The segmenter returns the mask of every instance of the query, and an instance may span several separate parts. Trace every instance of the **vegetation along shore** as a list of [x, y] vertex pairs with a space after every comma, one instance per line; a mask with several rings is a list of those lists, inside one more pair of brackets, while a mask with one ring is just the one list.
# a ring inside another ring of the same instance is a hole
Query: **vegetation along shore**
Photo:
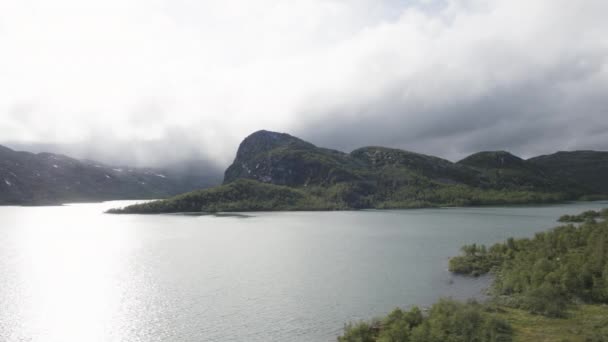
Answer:
[[588, 211], [579, 215], [563, 216], [559, 221], [567, 223], [546, 232], [538, 233], [532, 238], [511, 239], [489, 246], [472, 244], [463, 246], [461, 255], [450, 259], [449, 271], [459, 274], [474, 276], [490, 273], [495, 277], [490, 290], [491, 298], [481, 304], [474, 301], [463, 303], [449, 299], [441, 299], [424, 314], [417, 306], [407, 311], [396, 309], [386, 316], [368, 322], [350, 323], [345, 326], [343, 335], [337, 339], [342, 342], [370, 342], [374, 341], [429, 342], [464, 341], [492, 342], [505, 341], [608, 341], [608, 208], [601, 211]]

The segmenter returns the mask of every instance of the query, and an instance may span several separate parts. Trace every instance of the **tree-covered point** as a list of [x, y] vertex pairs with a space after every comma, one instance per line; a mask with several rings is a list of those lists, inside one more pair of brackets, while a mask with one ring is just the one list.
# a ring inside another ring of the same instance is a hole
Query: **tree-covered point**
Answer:
[[499, 318], [491, 306], [483, 305], [473, 301], [462, 303], [448, 299], [442, 299], [431, 307], [427, 314], [423, 314], [419, 308], [415, 307], [408, 311], [396, 309], [384, 318], [374, 320], [370, 322], [361, 322], [354, 324], [347, 324], [344, 329], [343, 335], [338, 338], [338, 342], [468, 342], [505, 342], [512, 341], [512, 328], [506, 321]]
[[374, 181], [341, 182], [325, 186], [315, 185], [296, 187], [271, 184], [248, 179], [240, 179], [217, 187], [191, 192], [163, 200], [130, 206], [125, 208], [108, 210], [109, 213], [147, 213], [204, 212], [306, 210], [347, 210], [372, 208], [383, 209], [454, 206], [540, 203], [552, 203], [564, 200], [568, 197], [558, 193], [546, 193], [517, 190], [505, 190], [479, 189], [464, 185], [442, 184], [414, 176], [403, 178], [393, 176]]
[[[587, 220], [578, 227], [572, 224], [558, 227], [547, 232], [537, 233], [532, 239], [509, 239], [503, 243], [496, 244], [491, 247], [472, 245], [463, 247], [463, 254], [450, 260], [449, 267], [452, 272], [473, 275], [478, 275], [493, 271], [496, 276], [492, 288], [493, 293], [508, 305], [525, 309], [535, 313], [556, 317], [563, 316], [569, 304], [578, 302], [595, 303], [608, 303], [608, 221]], [[585, 212], [581, 217], [606, 217], [607, 209], [600, 212]]]
[[[472, 245], [464, 245], [461, 249], [462, 254], [463, 255], [449, 259], [449, 270], [454, 273], [478, 276], [485, 274], [491, 271], [492, 269], [501, 265], [504, 259], [502, 251], [496, 249], [502, 248], [501, 245], [494, 245], [488, 249], [485, 245], [470, 244]], [[512, 243], [512, 239], [508, 240]]]
[[143, 214], [189, 212], [215, 212], [275, 210], [332, 210], [339, 209], [340, 203], [331, 203], [316, 195], [311, 191], [305, 192], [301, 190], [288, 187], [262, 183], [251, 180], [241, 179], [231, 183], [213, 188], [188, 193], [164, 200], [156, 201], [133, 205], [122, 208], [108, 210], [108, 213], [134, 213]]
[[600, 218], [608, 218], [608, 208], [600, 211], [589, 210], [577, 215], [564, 215], [559, 218], [558, 222], [573, 223], [578, 223], [594, 220]]

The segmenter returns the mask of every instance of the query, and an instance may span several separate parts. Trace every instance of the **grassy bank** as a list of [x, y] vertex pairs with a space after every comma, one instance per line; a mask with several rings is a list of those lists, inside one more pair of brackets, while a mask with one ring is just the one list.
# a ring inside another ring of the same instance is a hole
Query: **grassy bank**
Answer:
[[507, 322], [511, 325], [513, 332], [513, 342], [566, 342], [608, 341], [608, 305], [579, 305], [574, 310], [569, 310], [566, 318], [550, 318], [540, 315], [535, 315], [521, 309], [505, 308], [503, 312], [497, 314], [497, 317]]

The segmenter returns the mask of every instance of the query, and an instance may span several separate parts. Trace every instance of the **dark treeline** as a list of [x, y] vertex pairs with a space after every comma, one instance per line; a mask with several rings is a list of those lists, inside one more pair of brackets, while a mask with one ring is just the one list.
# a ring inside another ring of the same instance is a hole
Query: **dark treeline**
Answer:
[[306, 210], [347, 210], [367, 208], [385, 209], [454, 206], [489, 205], [539, 203], [553, 203], [565, 200], [568, 197], [555, 193], [547, 193], [513, 190], [479, 189], [464, 185], [441, 185], [430, 183], [413, 183], [410, 187], [398, 188], [392, 183], [341, 183], [325, 186], [290, 187], [264, 183], [247, 179], [239, 179], [233, 182], [213, 188], [191, 192], [167, 199], [108, 210], [108, 213], [121, 213], [125, 214], [136, 213], [142, 214], [188, 212], [212, 212]]

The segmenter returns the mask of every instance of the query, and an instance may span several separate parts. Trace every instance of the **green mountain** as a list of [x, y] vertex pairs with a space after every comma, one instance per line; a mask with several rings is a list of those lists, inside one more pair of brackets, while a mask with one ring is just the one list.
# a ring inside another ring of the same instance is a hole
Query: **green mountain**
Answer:
[[563, 177], [550, 171], [553, 169], [541, 166], [528, 160], [524, 160], [505, 151], [493, 151], [489, 152], [481, 152], [473, 154], [457, 163], [466, 166], [479, 172], [480, 177], [476, 186], [488, 188], [501, 189], [518, 189], [536, 192], [561, 192], [566, 194], [570, 198], [575, 198], [585, 194], [594, 192], [593, 188], [587, 188], [568, 177]]
[[[347, 153], [319, 147], [288, 134], [265, 131], [258, 131], [249, 136], [240, 144], [235, 160], [226, 171], [223, 185], [212, 189], [193, 192], [158, 202], [127, 207], [113, 212], [136, 213], [202, 211], [304, 210], [331, 210], [373, 208], [409, 208], [416, 207], [538, 203], [577, 199], [585, 195], [608, 196], [608, 189], [602, 187], [602, 177], [578, 179], [569, 176], [582, 171], [574, 165], [568, 175], [563, 175], [535, 159], [525, 160], [503, 151], [476, 153], [456, 163], [436, 157], [402, 150], [380, 147], [363, 147]], [[608, 160], [599, 160], [604, 166], [608, 168]], [[573, 157], [580, 158], [576, 152]]]

